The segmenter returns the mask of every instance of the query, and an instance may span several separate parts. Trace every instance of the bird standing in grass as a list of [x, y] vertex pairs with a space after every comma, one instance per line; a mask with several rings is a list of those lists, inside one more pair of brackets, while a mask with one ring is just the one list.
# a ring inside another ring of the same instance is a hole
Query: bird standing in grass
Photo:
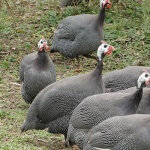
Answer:
[[62, 20], [57, 29], [54, 35], [52, 42], [52, 47], [51, 52], [59, 52], [64, 56], [68, 58], [77, 58], [79, 65], [79, 70], [81, 70], [81, 65], [79, 60], [79, 56], [82, 55], [87, 57], [91, 57], [90, 54], [98, 49], [100, 42], [103, 38], [103, 28], [105, 17], [105, 10], [106, 8], [110, 8], [112, 4], [111, 4], [110, 0], [100, 0], [100, 11], [98, 15], [84, 14], [74, 16], [70, 16]]
[[43, 37], [38, 43], [38, 52], [36, 52], [26, 55], [23, 59], [20, 65], [19, 72], [20, 70], [20, 79], [22, 83], [21, 92], [23, 99], [28, 103], [32, 103], [33, 100], [40, 91], [48, 85], [56, 81], [56, 73], [54, 65], [52, 61], [47, 52], [49, 49], [48, 44], [47, 46], [47, 42]]

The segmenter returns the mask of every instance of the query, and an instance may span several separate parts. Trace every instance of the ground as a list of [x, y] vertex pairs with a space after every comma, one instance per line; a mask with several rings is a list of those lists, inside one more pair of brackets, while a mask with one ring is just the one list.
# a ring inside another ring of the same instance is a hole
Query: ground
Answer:
[[[20, 133], [20, 128], [26, 116], [29, 105], [25, 103], [20, 94], [20, 85], [18, 73], [19, 64], [23, 56], [36, 50], [37, 50], [37, 43], [43, 35], [48, 41], [49, 45], [51, 45], [51, 40], [55, 30], [61, 19], [71, 15], [74, 15], [84, 13], [97, 14], [99, 10], [99, 0], [92, 1], [90, 4], [83, 3], [78, 6], [69, 7], [61, 9], [59, 7], [59, 2], [55, 0], [43, 0], [45, 1], [37, 0], [0, 0], [0, 121], [0, 149], [5, 150], [14, 150], [18, 149], [29, 150], [29, 149], [36, 150], [47, 150], [45, 149], [56, 150], [65, 149], [64, 146], [63, 136], [50, 134], [45, 131], [28, 131], [25, 133]], [[109, 43], [113, 45], [116, 49], [112, 57], [105, 58], [104, 63], [104, 73], [113, 70], [123, 68], [130, 65], [141, 65], [149, 66], [150, 62], [150, 13], [148, 1], [136, 0], [111, 0], [113, 4], [112, 8], [106, 12], [105, 33], [105, 40]], [[50, 56], [54, 61], [57, 72], [57, 81], [65, 77], [79, 74], [75, 71], [77, 67], [77, 63], [76, 59], [67, 59], [57, 53], [58, 54], [50, 54]], [[82, 57], [81, 56], [82, 67], [82, 73], [89, 72], [95, 67], [96, 61]], [[95, 56], [96, 52], [92, 54]]]

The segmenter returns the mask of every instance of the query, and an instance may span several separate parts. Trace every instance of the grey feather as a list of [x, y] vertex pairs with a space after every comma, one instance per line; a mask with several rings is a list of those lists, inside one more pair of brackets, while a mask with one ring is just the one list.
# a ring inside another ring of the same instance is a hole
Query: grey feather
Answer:
[[145, 88], [143, 92], [143, 94], [141, 102], [140, 101], [139, 106], [136, 113], [139, 114], [150, 114], [150, 88]]
[[[25, 128], [27, 124], [31, 124], [31, 125], [28, 129], [32, 129], [37, 127], [33, 126], [32, 125], [37, 123], [32, 123], [36, 120], [38, 120], [44, 123], [49, 123], [49, 132], [54, 133], [61, 133], [65, 135], [66, 137], [69, 122], [70, 116], [73, 110], [82, 100], [88, 96], [101, 93], [105, 91], [103, 86], [101, 73], [102, 71], [101, 65], [99, 67], [99, 64], [102, 64], [101, 61], [98, 65], [92, 72], [85, 74], [66, 78], [52, 84], [43, 89], [36, 97], [33, 102], [28, 112], [28, 113], [25, 124], [22, 126]], [[30, 118], [34, 118], [35, 119], [30, 119]]]
[[[82, 0], [60, 0], [61, 2], [60, 1], [60, 6], [63, 7], [70, 6], [71, 5], [80, 3]], [[85, 0], [87, 1], [89, 0]]]
[[42, 99], [43, 94], [39, 94], [39, 99], [33, 101], [33, 102], [32, 104], [36, 107], [32, 107], [32, 106], [31, 104], [28, 111], [32, 113], [28, 113], [26, 119], [21, 127], [21, 132], [24, 132], [30, 129], [30, 130], [33, 129], [39, 130], [44, 129], [48, 127], [48, 124], [45, 124], [41, 123], [40, 119], [38, 118], [37, 117], [38, 107], [35, 106], [38, 106], [40, 99], [41, 97]]
[[[118, 91], [118, 94], [119, 93], [133, 93], [135, 90], [136, 92], [136, 87], [134, 87], [131, 86], [135, 86], [135, 85], [140, 74], [142, 73], [143, 69], [150, 71], [150, 67], [131, 66], [124, 69], [114, 71], [103, 76], [104, 82], [105, 82], [106, 90], [110, 91]], [[74, 128], [70, 122], [69, 126], [67, 139], [66, 141], [67, 145], [71, 145], [76, 143], [76, 144], [80, 146], [81, 150], [83, 145], [83, 143], [82, 142], [78, 142], [80, 138], [80, 141], [84, 141], [86, 138], [86, 135], [83, 139], [82, 138], [83, 136], [80, 137], [79, 135], [81, 135], [80, 132], [83, 132], [87, 135], [87, 131], [85, 130], [88, 130], [97, 123], [100, 119], [99, 120], [95, 119], [90, 119], [94, 117], [93, 116], [89, 117], [91, 115], [85, 113], [85, 110], [84, 111], [82, 110], [85, 117], [83, 120], [83, 122], [85, 118], [86, 125], [88, 125], [87, 129], [85, 129], [85, 124], [83, 124], [84, 128], [82, 127], [78, 128]], [[137, 113], [150, 113], [150, 110], [148, 106], [150, 106], [150, 89], [146, 88], [145, 87], [143, 94], [142, 100], [140, 101], [139, 106], [137, 110]], [[100, 110], [101, 108], [101, 102], [98, 103], [100, 104], [95, 104], [95, 106], [99, 107]], [[90, 113], [94, 113], [94, 109], [96, 112], [96, 109], [92, 107], [89, 111], [91, 110], [92, 112]], [[82, 109], [87, 109], [87, 110], [89, 109], [86, 105]], [[91, 107], [89, 103], [89, 105], [87, 104], [90, 108]], [[77, 124], [80, 124], [80, 122], [77, 122]], [[93, 102], [94, 97], [91, 101]], [[133, 88], [129, 88], [127, 87], [131, 87]], [[127, 89], [125, 91], [123, 89]], [[119, 91], [117, 90], [121, 90], [123, 91]], [[110, 109], [111, 111], [111, 106]], [[80, 119], [81, 115], [79, 118]], [[90, 150], [90, 145], [89, 148]], [[103, 113], [105, 113], [104, 111]], [[92, 123], [93, 121], [93, 125]], [[103, 104], [102, 105], [103, 107]], [[113, 117], [113, 114], [112, 115]], [[95, 117], [96, 119], [96, 116]], [[74, 118], [73, 119], [74, 121]], [[80, 129], [81, 128], [83, 129]], [[82, 134], [84, 135], [83, 133]]]
[[[143, 71], [144, 70], [148, 70], [146, 71], [150, 72], [150, 67], [136, 66], [130, 66], [123, 69], [117, 70], [116, 70], [106, 74], [106, 75], [103, 76], [103, 80], [105, 84], [106, 91], [113, 92], [114, 92], [126, 89], [132, 87], [136, 86], [136, 83], [139, 76]], [[150, 88], [150, 85], [149, 86]]]
[[123, 116], [118, 116], [110, 118], [100, 123], [92, 129], [91, 130], [88, 135], [88, 139], [89, 139], [88, 143], [93, 147], [100, 148], [109, 148], [115, 150], [144, 150], [149, 150], [150, 146], [149, 137], [150, 139], [150, 115], [146, 115], [137, 114], [133, 115]]
[[[137, 109], [138, 106], [141, 99], [141, 97], [140, 95], [137, 99], [135, 96], [133, 96], [137, 91], [136, 87], [134, 90], [132, 87], [132, 90], [128, 90], [131, 92], [126, 91], [126, 92], [106, 93], [95, 95], [88, 97], [81, 102], [74, 110], [70, 120], [70, 123], [68, 131], [68, 135], [66, 141], [66, 143], [70, 143], [68, 142], [71, 141], [78, 145], [81, 148], [79, 149], [83, 149], [83, 143], [77, 143], [77, 139], [76, 141], [75, 138], [71, 139], [73, 136], [74, 138], [74, 133], [79, 135], [81, 133], [75, 133], [77, 132], [81, 132], [85, 131], [85, 138], [84, 136], [82, 140], [79, 141], [83, 141], [86, 139], [87, 131], [89, 131], [92, 127], [108, 118], [119, 115], [121, 116], [136, 113]], [[70, 126], [73, 126], [73, 128], [71, 127], [72, 128], [70, 131]]]
[[21, 83], [23, 80], [24, 82], [24, 73], [25, 67], [27, 67], [30, 63], [31, 65], [31, 62], [37, 58], [37, 52], [36, 52], [29, 54], [25, 56], [24, 57], [21, 62], [19, 68], [19, 75]]
[[[22, 96], [27, 103], [32, 103], [33, 100], [40, 91], [48, 85], [56, 81], [56, 73], [54, 65], [49, 56], [46, 52], [39, 52], [37, 53], [33, 53], [29, 55], [25, 56], [20, 66], [20, 75], [22, 83], [21, 92]], [[27, 63], [28, 61], [28, 65]]]
[[95, 51], [96, 51], [100, 44], [100, 42], [103, 38], [103, 23], [105, 15], [105, 9], [103, 9], [102, 13], [98, 14], [100, 15], [81, 14], [83, 15], [70, 16], [62, 20], [63, 21], [59, 24], [58, 28], [55, 33], [52, 42], [52, 50], [53, 52], [57, 51], [61, 53], [64, 56], [70, 58], [78, 57], [80, 55], [90, 54]]

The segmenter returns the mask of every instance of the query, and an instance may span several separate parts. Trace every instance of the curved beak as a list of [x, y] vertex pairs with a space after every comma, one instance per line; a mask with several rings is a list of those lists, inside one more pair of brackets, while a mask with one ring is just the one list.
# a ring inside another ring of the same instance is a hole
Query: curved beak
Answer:
[[112, 52], [116, 49], [114, 47], [110, 45], [107, 52], [103, 53], [106, 55], [106, 54], [110, 56], [112, 55]]
[[145, 80], [145, 85], [148, 86], [150, 82], [150, 76], [149, 78], [146, 82]]
[[112, 2], [111, 4], [110, 0], [106, 0], [105, 4], [104, 2], [103, 4], [103, 8], [105, 8], [105, 7], [109, 9], [110, 8], [112, 7]]
[[44, 44], [43, 46], [47, 52], [48, 50], [49, 52], [50, 48], [47, 44]]

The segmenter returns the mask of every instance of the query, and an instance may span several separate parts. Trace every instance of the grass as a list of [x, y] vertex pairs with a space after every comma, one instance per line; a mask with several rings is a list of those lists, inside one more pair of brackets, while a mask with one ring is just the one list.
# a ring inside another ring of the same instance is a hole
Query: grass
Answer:
[[[51, 45], [52, 37], [57, 26], [61, 19], [68, 16], [84, 13], [96, 14], [99, 10], [99, 0], [96, 0], [89, 5], [83, 3], [78, 6], [64, 8], [60, 10], [58, 1], [54, 0], [47, 0], [43, 1], [39, 0], [34, 1], [20, 0], [8, 0], [9, 8], [4, 0], [1, 2], [2, 6], [0, 10], [0, 121], [0, 149], [4, 150], [27, 149], [37, 150], [46, 149], [56, 150], [61, 149], [65, 149], [63, 146], [63, 137], [59, 135], [53, 135], [43, 131], [31, 131], [21, 134], [20, 131], [20, 127], [24, 120], [29, 106], [21, 99], [18, 72], [19, 64], [23, 56], [36, 50], [37, 48], [37, 43], [43, 35]], [[141, 2], [137, 0], [132, 1], [130, 0], [122, 0], [117, 4], [117, 0], [113, 0], [113, 5], [112, 9], [108, 10], [105, 25], [105, 40], [113, 45], [116, 49], [112, 57], [108, 57], [105, 59], [104, 72], [122, 68], [134, 64], [149, 66], [150, 62], [150, 13], [148, 1], [144, 0]], [[59, 54], [52, 54], [51, 56], [55, 64], [57, 72], [57, 80], [61, 79], [65, 77], [78, 74], [74, 72], [77, 66], [77, 61], [74, 59], [67, 59]], [[81, 57], [83, 68], [82, 73], [88, 72], [94, 68], [96, 61]], [[95, 53], [92, 55], [96, 55], [96, 51]]]

